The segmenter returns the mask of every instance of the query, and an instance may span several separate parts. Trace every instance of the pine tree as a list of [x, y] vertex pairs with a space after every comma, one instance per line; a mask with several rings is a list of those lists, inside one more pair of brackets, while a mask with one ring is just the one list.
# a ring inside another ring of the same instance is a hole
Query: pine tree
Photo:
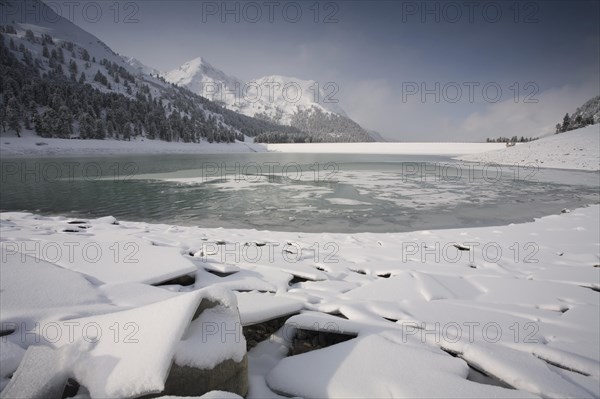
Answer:
[[2, 130], [2, 132], [6, 132], [6, 112], [4, 108], [5, 107], [0, 107], [0, 127]]
[[34, 118], [34, 128], [36, 133], [40, 136], [44, 136], [45, 132], [46, 134], [47, 132], [43, 123], [42, 116], [38, 113], [36, 111]]
[[123, 139], [129, 141], [131, 140], [132, 130], [131, 125], [130, 123], [126, 123], [123, 130]]
[[72, 116], [71, 111], [64, 105], [59, 108], [55, 132], [59, 137], [66, 138], [70, 137], [72, 133]]
[[35, 43], [35, 37], [34, 33], [30, 30], [28, 29], [26, 32], [25, 36], [26, 40], [33, 43], [34, 41]]
[[70, 60], [69, 67], [70, 72], [73, 74], [77, 74], [78, 70], [78, 68], [76, 62], [73, 61], [75, 60]]
[[108, 121], [106, 125], [107, 129], [106, 128], [108, 137], [113, 137], [114, 131], [114, 127], [112, 122], [110, 121]]
[[8, 101], [6, 109], [6, 117], [8, 129], [16, 131], [17, 137], [20, 137], [21, 127], [20, 123], [21, 121], [21, 114], [20, 105], [15, 97], [11, 97]]
[[48, 58], [50, 58], [50, 54], [47, 46], [43, 46], [43, 50], [42, 53], [43, 57]]
[[105, 125], [102, 119], [98, 119], [96, 122], [95, 137], [97, 139], [104, 139], [106, 136], [106, 132]]
[[86, 139], [93, 138], [95, 134], [95, 125], [93, 120], [91, 116], [87, 113], [83, 113], [79, 119], [79, 127], [80, 137]]
[[561, 132], [565, 132], [569, 130], [570, 124], [570, 118], [568, 112], [563, 119], [563, 123], [561, 128]]
[[108, 79], [98, 70], [94, 78], [94, 81], [98, 82], [104, 85], [104, 86], [108, 86]]

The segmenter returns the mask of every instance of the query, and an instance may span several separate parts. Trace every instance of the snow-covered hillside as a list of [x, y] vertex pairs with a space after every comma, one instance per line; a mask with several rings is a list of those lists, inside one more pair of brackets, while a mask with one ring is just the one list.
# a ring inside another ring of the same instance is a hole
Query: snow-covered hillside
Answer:
[[590, 118], [594, 121], [595, 125], [596, 124], [600, 123], [600, 96], [596, 96], [585, 103], [580, 107], [577, 108], [576, 111], [571, 114], [571, 117], [574, 121], [579, 115], [583, 120]]
[[38, 0], [28, 0], [27, 2], [18, 0], [2, 0], [2, 10], [6, 12], [6, 18], [1, 19], [2, 23], [8, 23], [16, 28], [20, 34], [24, 34], [26, 30], [30, 30], [38, 36], [45, 34], [61, 42], [69, 42], [73, 43], [79, 47], [87, 50], [92, 58], [96, 58], [97, 60], [106, 59], [133, 72], [133, 70], [119, 55], [114, 52], [104, 43], [93, 35], [82, 29], [67, 19], [59, 15], [50, 7]]
[[39, 0], [31, 0], [26, 3], [16, 0], [0, 0], [2, 7], [12, 17], [6, 24], [0, 25], [1, 77], [8, 83], [0, 85], [0, 126], [17, 136], [21, 131], [34, 130], [41, 136], [67, 138], [75, 137], [100, 139], [113, 137], [128, 140], [132, 137], [188, 142], [234, 142], [266, 132], [300, 132], [285, 126], [280, 126], [268, 121], [255, 119], [228, 110], [183, 88], [168, 83], [158, 76], [157, 71], [132, 58], [123, 58], [94, 36], [54, 12], [52, 8]]
[[[125, 81], [115, 82], [114, 78], [107, 73], [106, 68], [99, 62], [106, 60], [132, 74], [138, 75], [138, 70], [98, 38], [59, 15], [50, 7], [38, 0], [32, 0], [25, 2], [17, 0], [2, 0], [3, 8], [11, 17], [10, 24], [16, 31], [15, 36], [6, 31], [8, 41], [12, 39], [17, 49], [21, 44], [29, 50], [34, 60], [39, 60], [44, 64], [48, 63], [44, 56], [44, 46], [51, 52], [54, 45], [58, 49], [63, 48], [66, 66], [72, 60], [77, 64], [78, 70], [84, 72], [88, 79], [90, 84], [103, 91], [107, 91], [106, 86], [92, 80], [98, 70], [106, 75], [111, 86], [110, 91], [132, 96], [137, 93], [136, 85], [131, 88], [131, 94], [127, 93]], [[167, 86], [161, 80], [146, 78], [153, 96], [158, 96], [161, 89]], [[27, 31], [31, 31], [36, 38], [46, 35], [55, 43], [43, 43], [43, 41], [27, 40], [26, 35]], [[64, 44], [69, 45], [69, 50], [65, 49]], [[26, 7], [27, 12], [22, 12], [23, 7]]]
[[484, 153], [465, 155], [458, 159], [465, 161], [511, 165], [518, 164], [533, 163], [540, 167], [565, 169], [600, 170], [600, 124], [596, 124], [584, 128], [554, 135], [531, 142]]

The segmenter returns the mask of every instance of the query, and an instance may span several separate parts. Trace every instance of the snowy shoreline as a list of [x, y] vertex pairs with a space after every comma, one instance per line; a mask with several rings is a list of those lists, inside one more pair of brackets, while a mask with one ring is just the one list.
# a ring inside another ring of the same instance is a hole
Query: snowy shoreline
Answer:
[[181, 154], [208, 154], [266, 152], [266, 148], [259, 144], [239, 142], [233, 143], [211, 143], [206, 142], [198, 143], [168, 142], [157, 140], [133, 139], [129, 141], [121, 141], [112, 139], [100, 140], [91, 140], [44, 138], [38, 136], [31, 132], [23, 132], [20, 137], [4, 135], [0, 136], [0, 157], [60, 157], [83, 156], [140, 155]]
[[[167, 306], [167, 302], [204, 289], [233, 290], [243, 325], [297, 313], [287, 321], [288, 329], [327, 329], [358, 336], [353, 340], [300, 355], [286, 356], [291, 344], [277, 334], [248, 351], [250, 391], [247, 397], [273, 397], [275, 392], [304, 397], [347, 397], [352, 392], [361, 397], [524, 397], [537, 394], [546, 397], [599, 397], [600, 341], [599, 323], [600, 255], [599, 204], [525, 223], [505, 226], [391, 233], [323, 234], [189, 227], [118, 221], [110, 217], [91, 220], [78, 220], [21, 213], [0, 213], [2, 238], [1, 322], [49, 323], [80, 317], [103, 326], [104, 314], [122, 309], [141, 312], [147, 306]], [[9, 349], [0, 352], [12, 366], [2, 370], [3, 386], [28, 345], [17, 331], [7, 336]], [[123, 397], [133, 393], [143, 381], [122, 376], [103, 369]], [[179, 275], [193, 276], [193, 285], [155, 285]], [[102, 340], [104, 352], [121, 358], [118, 347]], [[86, 356], [79, 353], [76, 373], [86, 369]], [[82, 249], [91, 246], [99, 249], [91, 262]], [[99, 392], [109, 387], [83, 373]], [[482, 381], [473, 378], [469, 365], [486, 374]], [[160, 318], [143, 319], [145, 332]], [[489, 381], [499, 381], [518, 390], [508, 390]], [[115, 245], [123, 251], [115, 258]], [[432, 378], [442, 383], [429, 384]]]
[[484, 164], [515, 165], [534, 165], [541, 168], [594, 171], [600, 170], [600, 123], [581, 129], [547, 137], [528, 143], [522, 143], [507, 148], [504, 143], [335, 143], [287, 144], [263, 144], [239, 142], [229, 144], [221, 143], [172, 143], [155, 140], [135, 139], [131, 141], [103, 140], [85, 140], [47, 139], [39, 137], [32, 132], [25, 132], [21, 138], [4, 135], [0, 136], [0, 156], [4, 158], [19, 157], [52, 157], [132, 155], [187, 154], [211, 154], [269, 152], [299, 154], [342, 154], [431, 155], [449, 156], [460, 161]]
[[450, 156], [478, 153], [503, 148], [504, 143], [326, 143], [304, 144], [266, 144], [238, 142], [229, 144], [223, 143], [172, 143], [156, 140], [133, 139], [132, 141], [121, 141], [109, 139], [103, 140], [89, 140], [46, 138], [39, 137], [32, 132], [25, 132], [21, 138], [4, 135], [0, 137], [0, 156], [7, 157], [28, 157], [116, 155], [134, 154], [138, 155], [177, 154], [209, 154], [251, 152], [310, 153], [351, 154], [443, 155]]

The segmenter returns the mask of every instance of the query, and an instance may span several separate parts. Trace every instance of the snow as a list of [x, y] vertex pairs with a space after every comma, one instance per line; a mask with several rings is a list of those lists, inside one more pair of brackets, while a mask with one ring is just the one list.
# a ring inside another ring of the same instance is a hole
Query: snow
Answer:
[[54, 398], [62, 395], [68, 376], [68, 367], [67, 365], [68, 351], [62, 350], [54, 350], [45, 346], [38, 346], [32, 345], [27, 350], [24, 355], [19, 367], [15, 372], [10, 381], [0, 395], [2, 399]]
[[457, 159], [465, 161], [485, 163], [493, 163], [510, 165], [519, 164], [534, 164], [538, 167], [565, 169], [575, 169], [596, 171], [600, 170], [600, 123], [579, 129], [543, 138], [532, 142], [521, 144], [496, 151], [487, 152], [479, 154], [462, 156]]
[[299, 312], [303, 307], [302, 302], [291, 298], [266, 294], [256, 293], [237, 293], [238, 307], [240, 314], [241, 322], [244, 326], [258, 323]]
[[[230, 75], [215, 67], [202, 57], [198, 57], [183, 64], [177, 69], [161, 74], [167, 82], [186, 88], [213, 101], [222, 103], [231, 110], [248, 116], [265, 115], [279, 124], [290, 125], [293, 115], [300, 111], [310, 110], [314, 107], [325, 113], [332, 113], [347, 116], [332, 95], [336, 88], [332, 82], [318, 82], [277, 75], [266, 76], [245, 82], [238, 78]], [[135, 62], [136, 67], [140, 67], [139, 62]]]
[[[565, 397], [588, 398], [594, 397], [590, 392], [564, 379], [558, 374], [551, 370], [547, 364], [535, 356], [520, 351], [504, 348], [496, 351], [495, 345], [471, 345], [460, 355], [478, 369], [488, 372], [513, 386], [547, 398], [560, 398]], [[527, 375], [527, 379], [523, 379], [522, 375]]]
[[[0, 263], [0, 287], [1, 293], [0, 310], [0, 321], [2, 325], [2, 330], [9, 327], [18, 331], [24, 322], [27, 329], [32, 329], [32, 322], [63, 315], [93, 312], [95, 308], [100, 309], [105, 308], [109, 302], [96, 287], [91, 284], [81, 274], [69, 271], [55, 265], [15, 251], [16, 242], [9, 243], [5, 241], [1, 243], [0, 252], [2, 259]], [[5, 228], [2, 232], [3, 240], [8, 239]]]
[[346, 205], [350, 206], [361, 205], [369, 205], [369, 203], [361, 201], [343, 198], [326, 198], [326, 200], [333, 204], [338, 205]]
[[291, 395], [306, 397], [382, 398], [417, 397], [520, 397], [535, 397], [526, 393], [467, 381], [468, 367], [466, 363], [443, 352], [417, 344], [393, 342], [384, 335], [370, 335], [320, 350], [283, 359], [266, 379], [271, 389]]
[[10, 342], [11, 341], [0, 340], [0, 378], [3, 379], [10, 377], [18, 367], [25, 353], [24, 349], [14, 343]]
[[118, 55], [113, 52], [108, 46], [93, 35], [82, 29], [67, 19], [56, 13], [54, 8], [39, 0], [31, 0], [25, 3], [17, 0], [5, 0], [3, 9], [8, 14], [4, 17], [16, 22], [15, 27], [18, 33], [24, 36], [26, 30], [32, 30], [37, 37], [43, 34], [48, 34], [58, 41], [69, 41], [82, 48], [88, 50], [90, 57], [94, 57], [99, 61], [105, 58], [110, 61], [116, 63], [134, 74], [135, 70], [130, 66]]
[[[538, 167], [598, 171], [600, 167], [600, 124], [581, 129], [506, 148], [504, 143], [329, 143], [283, 144], [257, 144], [248, 142], [224, 143], [171, 143], [158, 140], [135, 138], [130, 141], [121, 141], [112, 139], [100, 140], [73, 140], [41, 138], [31, 131], [23, 132], [21, 138], [4, 133], [0, 137], [0, 157], [23, 156], [57, 156], [147, 154], [207, 154], [253, 152], [358, 154], [434, 155], [455, 157], [461, 161], [485, 164], [528, 165]], [[223, 182], [217, 183], [225, 189], [239, 190], [261, 184], [259, 179], [243, 186], [238, 182]], [[173, 177], [169, 180], [187, 184], [193, 184], [206, 181], [196, 178]], [[374, 182], [366, 178], [363, 184], [373, 186]], [[344, 171], [336, 173], [336, 178], [344, 178]], [[343, 205], [361, 205], [360, 201]], [[332, 198], [331, 203], [339, 203]]]
[[[185, 397], [188, 399], [242, 399], [239, 395], [233, 393], [222, 391], [211, 391], [199, 397]], [[157, 399], [171, 399], [180, 398], [182, 397], [170, 396], [162, 396]]]
[[[246, 348], [240, 327], [291, 314], [283, 328], [248, 352], [250, 387], [249, 397], [274, 397], [277, 393], [310, 397], [350, 396], [385, 397], [453, 396], [458, 397], [526, 397], [531, 395], [597, 397], [600, 377], [599, 298], [596, 291], [600, 281], [600, 205], [595, 205], [545, 217], [532, 222], [502, 226], [394, 233], [328, 234], [204, 228], [120, 221], [118, 226], [111, 217], [86, 221], [85, 233], [64, 233], [66, 218], [36, 216], [24, 213], [1, 213], [3, 254], [15, 243], [39, 241], [62, 243], [65, 236], [75, 243], [130, 241], [156, 250], [145, 260], [159, 276], [174, 265], [189, 264], [179, 272], [194, 270], [195, 284], [183, 286], [152, 287], [143, 272], [126, 282], [92, 276], [84, 261], [76, 267], [49, 259], [36, 263], [34, 257], [6, 257], [2, 262], [1, 321], [98, 323], [104, 335], [94, 347], [75, 346], [74, 375], [89, 388], [92, 396], [118, 396], [149, 389], [160, 390], [170, 360], [198, 367], [210, 367], [227, 356], [239, 360]], [[295, 329], [331, 331], [358, 336], [348, 341], [301, 355], [286, 357]], [[33, 343], [18, 330], [6, 337], [12, 345], [0, 347], [2, 357], [18, 360], [18, 352]], [[118, 321], [121, 341], [133, 330], [124, 330], [126, 322], [138, 324], [137, 344], [113, 343], [114, 323]], [[206, 311], [186, 328], [199, 298], [215, 299], [222, 304]], [[504, 382], [517, 390], [476, 382], [477, 378]], [[263, 251], [259, 259], [242, 251], [246, 244]], [[335, 245], [335, 255], [329, 259], [326, 244]], [[477, 377], [470, 365], [490, 377]], [[63, 340], [54, 346], [73, 345]]]
[[0, 139], [0, 156], [4, 157], [21, 156], [31, 157], [50, 156], [106, 155], [159, 154], [203, 154], [249, 152], [265, 152], [265, 148], [259, 144], [254, 144], [239, 142], [229, 144], [223, 143], [210, 143], [206, 142], [198, 143], [169, 142], [139, 138], [134, 138], [130, 141], [123, 141], [111, 139], [99, 140], [88, 140], [49, 138], [38, 137], [33, 131], [22, 132], [20, 139], [13, 134], [1, 134]]
[[[49, 260], [63, 268], [81, 273], [96, 283], [109, 283], [140, 282], [149, 284], [160, 283], [185, 274], [195, 272], [196, 268], [190, 260], [178, 256], [181, 249], [174, 247], [158, 247], [153, 241], [139, 237], [132, 237], [127, 229], [118, 227], [114, 229], [109, 227], [114, 225], [99, 219], [88, 223], [85, 232], [65, 233], [64, 230], [73, 227], [64, 221], [56, 227], [45, 225], [38, 226], [33, 230], [15, 228], [7, 229], [3, 239], [11, 242], [4, 247], [11, 259], [20, 259], [23, 252], [31, 253], [35, 259]], [[110, 233], [100, 240], [94, 233], [106, 231], [108, 226]], [[75, 236], [79, 237], [74, 241]]]
[[439, 155], [454, 156], [466, 154], [478, 153], [498, 149], [505, 146], [501, 143], [421, 143], [413, 142], [393, 143], [389, 142], [381, 143], [376, 142], [374, 143], [309, 143], [287, 144], [267, 144], [268, 151], [288, 153], [327, 153], [350, 154], [404, 154], [427, 155]]
[[198, 318], [192, 322], [184, 338], [176, 348], [174, 360], [177, 365], [192, 367], [200, 369], [209, 369], [215, 367], [225, 359], [230, 359], [240, 363], [246, 353], [246, 341], [242, 332], [242, 326], [235, 308], [218, 305], [202, 312]]
[[72, 327], [73, 334], [62, 334], [59, 341], [52, 344], [57, 347], [89, 343], [89, 347], [72, 360], [72, 371], [75, 378], [88, 389], [92, 397], [133, 397], [144, 393], [159, 392], [164, 389], [164, 382], [167, 376], [175, 350], [202, 298], [202, 291], [196, 291], [153, 304], [125, 311], [87, 318], [77, 319], [61, 322], [62, 327], [61, 331], [67, 332]]

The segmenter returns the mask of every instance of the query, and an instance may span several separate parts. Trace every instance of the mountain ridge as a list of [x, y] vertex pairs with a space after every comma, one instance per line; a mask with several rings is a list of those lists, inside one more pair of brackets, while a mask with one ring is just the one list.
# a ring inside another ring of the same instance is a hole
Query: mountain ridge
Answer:
[[[161, 75], [166, 81], [176, 85], [183, 86], [198, 94], [210, 99], [233, 111], [249, 116], [300, 129], [312, 141], [376, 141], [379, 135], [372, 134], [350, 119], [340, 105], [336, 95], [339, 90], [338, 86], [333, 82], [320, 83], [313, 80], [305, 80], [279, 75], [268, 75], [246, 82], [215, 67], [203, 57], [196, 57], [177, 68]], [[290, 137], [290, 141], [295, 142], [299, 137]], [[315, 118], [320, 121], [315, 123]], [[312, 130], [306, 130], [310, 126]]]

